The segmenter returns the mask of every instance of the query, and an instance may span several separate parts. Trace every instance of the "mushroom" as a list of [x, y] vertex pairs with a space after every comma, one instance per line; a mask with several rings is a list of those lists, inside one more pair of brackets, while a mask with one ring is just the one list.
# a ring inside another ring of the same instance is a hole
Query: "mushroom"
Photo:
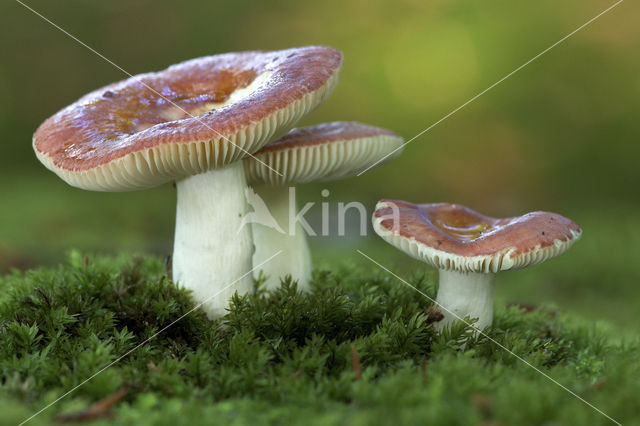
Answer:
[[83, 189], [99, 191], [124, 191], [144, 189], [177, 180], [177, 206], [172, 279], [190, 290], [212, 318], [223, 314], [229, 298], [234, 292], [244, 293], [252, 289], [251, 262], [253, 247], [250, 230], [238, 231], [246, 206], [245, 194], [246, 182], [242, 159], [288, 131], [295, 123], [324, 101], [336, 85], [343, 55], [331, 47], [313, 46], [272, 52], [251, 52], [231, 53], [193, 59], [170, 67], [163, 71], [134, 76], [90, 93], [46, 120], [34, 133], [33, 146], [39, 161], [69, 184]]
[[[295, 199], [291, 199], [289, 185], [317, 181], [328, 181], [352, 176], [376, 163], [381, 158], [388, 156], [387, 161], [400, 154], [403, 138], [388, 130], [354, 122], [333, 122], [293, 130], [280, 139], [265, 146], [251, 158], [245, 158], [245, 171], [249, 184], [258, 186], [255, 191], [265, 203], [279, 227], [256, 223], [252, 224], [254, 243], [256, 248], [253, 258], [253, 266], [261, 266], [253, 272], [257, 276], [260, 269], [267, 275], [266, 288], [274, 288], [280, 284], [280, 277], [289, 274], [296, 280], [301, 290], [309, 290], [312, 264], [305, 231], [298, 220], [296, 224]], [[272, 261], [262, 265], [265, 260], [282, 249], [282, 254]]]
[[581, 237], [581, 228], [572, 221], [558, 214], [538, 211], [511, 218], [498, 219], [482, 215], [464, 206], [445, 203], [415, 205], [406, 201], [383, 200], [377, 203], [373, 218], [374, 229], [385, 241], [413, 257], [439, 269], [439, 283], [436, 304], [443, 309], [443, 319], [436, 324], [436, 329], [441, 330], [457, 319], [476, 318], [475, 328], [482, 329], [492, 324], [493, 310], [494, 277], [496, 272], [513, 269], [520, 269], [543, 262], [564, 252]]

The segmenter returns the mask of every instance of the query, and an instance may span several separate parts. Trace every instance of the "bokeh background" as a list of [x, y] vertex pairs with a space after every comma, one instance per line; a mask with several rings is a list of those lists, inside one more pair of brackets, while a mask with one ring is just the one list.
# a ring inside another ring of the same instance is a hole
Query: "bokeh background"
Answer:
[[[492, 216], [510, 216], [533, 210], [559, 211], [584, 227], [583, 239], [564, 256], [528, 270], [500, 274], [496, 291], [499, 302], [544, 303], [589, 318], [608, 321], [623, 330], [640, 330], [640, 156], [638, 112], [640, 108], [640, 32], [638, 3], [626, 1], [411, 143], [397, 161], [357, 178], [299, 188], [300, 202], [316, 202], [307, 218], [319, 228], [320, 202], [329, 202], [335, 216], [338, 202], [361, 201], [372, 208], [379, 198], [396, 198], [418, 202], [455, 201]], [[132, 74], [156, 70], [189, 58], [223, 52], [253, 49], [271, 50], [311, 44], [329, 44], [344, 51], [345, 61], [340, 83], [329, 101], [300, 125], [336, 120], [356, 120], [392, 129], [409, 139], [608, 7], [613, 1], [583, 0], [525, 2], [436, 0], [376, 0], [179, 2], [163, 0], [146, 1], [26, 0], [27, 4]], [[0, 273], [60, 262], [72, 247], [90, 253], [143, 252], [164, 255], [171, 253], [176, 195], [170, 184], [147, 191], [114, 194], [89, 192], [69, 187], [37, 162], [31, 148], [31, 136], [39, 123], [90, 90], [125, 77], [123, 73], [16, 2], [4, 1], [0, 6], [0, 257]], [[371, 236], [359, 237], [355, 210], [347, 237], [321, 236], [311, 239], [317, 265], [329, 269], [347, 261], [371, 266], [354, 250], [359, 249], [401, 274], [435, 273]], [[320, 196], [322, 188], [331, 191], [328, 199]]]

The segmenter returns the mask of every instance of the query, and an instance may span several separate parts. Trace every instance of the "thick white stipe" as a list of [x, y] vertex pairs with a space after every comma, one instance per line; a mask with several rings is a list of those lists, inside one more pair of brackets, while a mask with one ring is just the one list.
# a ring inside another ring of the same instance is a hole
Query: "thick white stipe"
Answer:
[[[242, 219], [247, 209], [245, 195], [246, 181], [242, 162], [238, 161], [224, 168], [192, 176], [177, 182], [177, 203], [176, 224], [173, 261], [173, 279], [182, 286], [193, 291], [194, 298], [199, 302], [208, 301], [202, 306], [211, 319], [224, 315], [230, 299], [234, 292], [244, 294], [252, 290], [253, 282], [252, 275], [246, 273], [252, 269], [251, 259], [253, 251], [251, 231], [249, 226], [242, 227]], [[209, 300], [208, 299], [236, 280], [235, 284]]]
[[264, 265], [258, 270], [254, 270], [254, 276], [258, 276], [260, 270], [268, 277], [265, 284], [266, 288], [271, 289], [279, 286], [281, 278], [287, 275], [291, 275], [293, 279], [298, 281], [298, 288], [303, 291], [309, 291], [312, 267], [311, 256], [305, 232], [297, 221], [292, 230], [289, 227], [290, 217], [295, 217], [296, 213], [295, 200], [290, 200], [288, 186], [277, 186], [263, 185], [255, 189], [257, 194], [262, 198], [268, 208], [271, 215], [284, 232], [256, 223], [252, 224], [255, 252], [253, 256], [253, 265], [258, 265], [278, 252], [283, 251], [280, 255]]
[[481, 330], [493, 323], [494, 273], [480, 273], [439, 270], [439, 286], [436, 301], [441, 307], [440, 311], [445, 318], [435, 324], [437, 330], [441, 331], [451, 323], [467, 317], [479, 319], [474, 325]]

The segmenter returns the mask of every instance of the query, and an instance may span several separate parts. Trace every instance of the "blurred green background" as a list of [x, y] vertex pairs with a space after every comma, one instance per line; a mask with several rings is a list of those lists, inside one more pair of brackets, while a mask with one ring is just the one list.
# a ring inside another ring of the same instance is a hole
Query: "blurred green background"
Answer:
[[[316, 202], [307, 218], [319, 228], [320, 202], [329, 202], [335, 216], [338, 202], [361, 201], [372, 207], [379, 198], [394, 198], [420, 202], [448, 201], [464, 204], [491, 216], [510, 216], [533, 210], [556, 211], [573, 219], [584, 228], [583, 240], [562, 257], [528, 270], [500, 274], [496, 291], [499, 300], [551, 304], [589, 318], [608, 320], [627, 330], [640, 330], [640, 221], [638, 113], [640, 105], [640, 32], [638, 3], [626, 1], [408, 145], [402, 158], [358, 178], [299, 188], [300, 202]], [[189, 58], [229, 51], [284, 48], [312, 44], [327, 44], [341, 49], [346, 57], [340, 83], [329, 101], [300, 125], [336, 120], [356, 120], [392, 129], [409, 139], [614, 3], [610, 1], [583, 0], [524, 2], [490, 1], [388, 1], [364, 0], [225, 2], [26, 0], [27, 4], [132, 74], [159, 69]], [[123, 73], [13, 0], [0, 4], [2, 58], [0, 64], [0, 272], [61, 261], [70, 248], [99, 253], [134, 252], [171, 253], [176, 196], [170, 184], [148, 191], [114, 194], [89, 192], [71, 188], [37, 162], [31, 148], [31, 135], [43, 120], [87, 92], [124, 77]], [[368, 262], [354, 250], [359, 249], [401, 274], [432, 270], [406, 257], [374, 236], [359, 238], [355, 210], [347, 237], [321, 236], [312, 239], [317, 265], [329, 269], [337, 262]], [[320, 197], [321, 189], [332, 192], [329, 198]]]

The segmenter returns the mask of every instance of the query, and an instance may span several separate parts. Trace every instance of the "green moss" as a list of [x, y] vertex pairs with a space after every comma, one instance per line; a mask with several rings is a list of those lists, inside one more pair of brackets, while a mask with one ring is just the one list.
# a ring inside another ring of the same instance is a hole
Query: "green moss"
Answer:
[[[255, 295], [235, 297], [225, 321], [209, 321], [194, 305], [188, 293], [175, 287], [167, 277], [161, 260], [154, 258], [87, 258], [74, 251], [68, 263], [57, 268], [15, 272], [0, 279], [0, 424], [18, 423], [121, 356], [132, 352], [31, 421], [35, 424], [48, 424], [56, 414], [82, 409], [124, 387], [130, 391], [113, 409], [117, 424], [295, 424], [479, 424], [487, 421], [502, 424], [610, 424], [604, 417], [501, 348], [462, 325], [443, 335], [435, 334], [427, 315], [428, 302], [417, 292], [379, 272], [344, 266], [333, 272], [316, 272], [313, 295], [297, 293], [295, 284], [285, 280], [281, 288], [268, 294], [257, 284]], [[609, 338], [611, 330], [542, 309], [531, 311], [499, 308], [489, 336], [619, 421], [638, 424], [636, 395], [640, 394], [640, 367], [637, 358], [638, 343]], [[428, 295], [434, 295], [434, 284], [418, 275], [410, 282]], [[352, 363], [352, 345], [357, 349], [363, 375], [358, 381]], [[143, 345], [136, 347], [183, 315], [182, 319]]]

